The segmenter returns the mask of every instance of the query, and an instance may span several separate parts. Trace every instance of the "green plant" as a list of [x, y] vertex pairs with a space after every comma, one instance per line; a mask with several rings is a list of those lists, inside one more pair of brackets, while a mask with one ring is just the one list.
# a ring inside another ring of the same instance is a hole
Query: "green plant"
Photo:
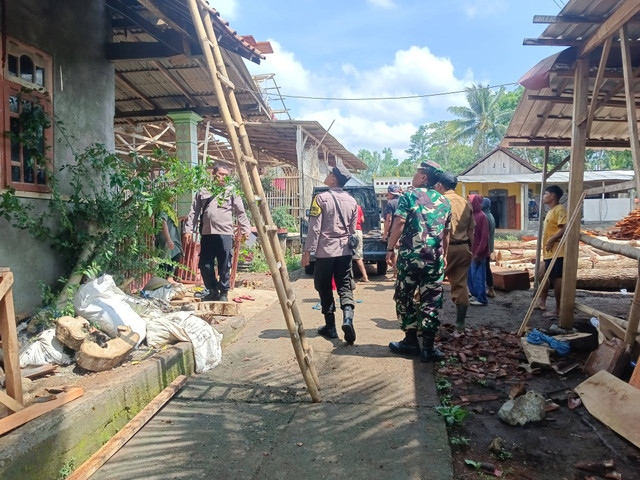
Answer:
[[450, 444], [453, 446], [468, 446], [470, 443], [471, 439], [469, 438], [458, 436], [453, 436], [451, 437], [450, 438]]
[[63, 480], [67, 478], [75, 469], [75, 458], [72, 457], [66, 462], [60, 470], [59, 473], [59, 480]]
[[500, 451], [492, 455], [501, 460], [508, 460], [512, 458], [513, 454], [509, 451], [504, 448], [501, 448]]
[[443, 377], [440, 377], [436, 379], [436, 387], [438, 391], [444, 391], [449, 389], [453, 386], [452, 385], [447, 379]]
[[471, 412], [463, 408], [458, 405], [448, 405], [442, 406], [435, 407], [436, 412], [443, 416], [448, 426], [458, 426], [462, 424], [464, 420]]
[[274, 224], [280, 229], [286, 229], [291, 232], [298, 232], [298, 223], [295, 217], [288, 212], [289, 208], [288, 206], [280, 206], [282, 207], [277, 207], [272, 210], [271, 213]]

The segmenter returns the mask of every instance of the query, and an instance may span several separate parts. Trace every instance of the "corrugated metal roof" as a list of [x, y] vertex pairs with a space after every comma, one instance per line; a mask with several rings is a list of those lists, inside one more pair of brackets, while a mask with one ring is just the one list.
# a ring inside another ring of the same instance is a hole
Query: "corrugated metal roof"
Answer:
[[[503, 184], [514, 183], [542, 183], [542, 172], [538, 173], [523, 174], [481, 175], [466, 175], [458, 176], [458, 182], [465, 183], [499, 183]], [[615, 170], [613, 171], [584, 171], [584, 182], [596, 182], [627, 181], [634, 179], [634, 170]], [[561, 171], [553, 174], [547, 179], [547, 183], [569, 183], [569, 172], [565, 171]]]
[[[633, 42], [640, 37], [640, 2], [625, 0], [570, 0], [557, 16], [542, 20], [552, 22], [538, 39], [524, 42], [528, 44], [557, 45], [572, 45], [571, 47], [542, 61], [528, 72], [520, 81], [526, 89], [503, 139], [502, 146], [538, 147], [546, 145], [558, 147], [568, 147], [571, 142], [572, 116], [574, 84], [574, 60], [588, 49], [589, 69], [589, 93], [590, 101], [595, 89], [595, 83], [605, 38], [601, 38], [602, 28], [634, 19], [626, 24], [631, 45], [631, 61], [634, 71], [640, 64], [640, 47]], [[603, 80], [599, 88], [598, 104], [587, 141], [587, 147], [598, 148], [630, 148], [620, 47], [619, 28], [614, 28], [613, 43], [607, 58]], [[636, 90], [635, 95], [636, 109], [640, 104], [640, 93]]]

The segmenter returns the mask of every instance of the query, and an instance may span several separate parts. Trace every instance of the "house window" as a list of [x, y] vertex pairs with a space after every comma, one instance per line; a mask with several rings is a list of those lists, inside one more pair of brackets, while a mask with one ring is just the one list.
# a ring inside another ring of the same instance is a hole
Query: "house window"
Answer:
[[4, 134], [0, 137], [0, 187], [12, 187], [20, 191], [43, 192], [49, 191], [47, 171], [52, 167], [52, 129], [48, 128], [52, 117], [52, 100], [47, 92], [52, 90], [52, 58], [42, 52], [12, 39], [8, 39], [2, 76], [0, 114]]

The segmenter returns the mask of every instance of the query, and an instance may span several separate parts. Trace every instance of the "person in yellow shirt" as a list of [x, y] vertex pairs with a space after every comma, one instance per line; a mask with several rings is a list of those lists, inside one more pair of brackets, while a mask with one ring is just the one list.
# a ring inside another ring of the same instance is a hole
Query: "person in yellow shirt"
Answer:
[[[538, 274], [540, 279], [543, 278], [558, 247], [558, 244], [564, 233], [567, 221], [567, 214], [563, 205], [559, 203], [563, 193], [562, 189], [555, 184], [546, 188], [542, 199], [543, 205], [548, 205], [549, 209], [545, 217], [542, 238], [543, 262], [540, 267]], [[546, 312], [542, 315], [546, 318], [557, 318], [560, 306], [561, 282], [563, 268], [564, 246], [559, 253], [550, 273], [548, 286], [543, 286], [539, 301], [535, 308], [542, 310], [546, 310], [546, 303], [549, 285], [554, 289], [556, 307], [554, 311]]]

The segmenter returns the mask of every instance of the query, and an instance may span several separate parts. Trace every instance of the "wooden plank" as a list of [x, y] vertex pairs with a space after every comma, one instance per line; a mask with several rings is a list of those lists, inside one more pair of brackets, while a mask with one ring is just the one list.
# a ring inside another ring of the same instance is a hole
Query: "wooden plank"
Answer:
[[551, 367], [551, 364], [549, 356], [549, 348], [545, 346], [541, 345], [537, 345], [531, 344], [527, 341], [525, 337], [521, 337], [521, 343], [529, 364], [533, 367], [539, 366], [548, 368]]
[[[639, 134], [637, 122], [637, 112], [635, 106], [635, 93], [636, 89], [635, 82], [635, 74], [631, 57], [627, 26], [623, 24], [620, 29], [620, 44], [623, 68], [624, 85], [630, 144], [635, 174], [636, 191], [640, 193], [640, 149]], [[636, 0], [636, 12], [640, 9]]]
[[36, 368], [23, 369], [21, 374], [23, 378], [27, 378], [32, 380], [36, 378], [50, 374], [55, 373], [58, 367], [58, 365], [46, 364]]
[[182, 375], [179, 376], [159, 394], [128, 423], [85, 462], [70, 475], [67, 478], [67, 480], [75, 480], [88, 479], [138, 432], [184, 385], [189, 377]]
[[[586, 134], [587, 122], [578, 123], [577, 119], [586, 118], [589, 83], [588, 72], [589, 60], [585, 57], [575, 60], [576, 70], [574, 84], [574, 99], [572, 115], [573, 119], [571, 135], [571, 163], [569, 179], [567, 212], [574, 212], [580, 209], [584, 195], [584, 179]], [[579, 236], [580, 236], [580, 221], [567, 225], [563, 237], [566, 237], [566, 248], [563, 267], [558, 325], [566, 330], [573, 328], [573, 321], [577, 274]]]
[[23, 410], [24, 406], [19, 402], [14, 399], [2, 391], [0, 389], [0, 403], [6, 406], [9, 410], [13, 412], [17, 412]]
[[9, 282], [9, 288], [5, 291], [4, 296], [0, 297], [0, 336], [3, 340], [3, 358], [5, 374], [6, 393], [20, 404], [24, 404], [19, 359], [19, 344], [17, 338], [17, 333], [13, 300], [12, 291], [10, 284], [13, 280], [12, 273], [3, 274], [0, 285], [4, 285]]
[[0, 275], [0, 298], [2, 298], [12, 286], [14, 282], [14, 278], [12, 272], [2, 272]]
[[623, 320], [617, 318], [592, 308], [579, 302], [575, 302], [574, 309], [597, 318], [600, 324], [600, 330], [609, 340], [613, 337], [624, 339], [626, 326], [622, 324]]
[[584, 45], [580, 50], [578, 56], [582, 57], [590, 52], [602, 44], [606, 38], [610, 37], [616, 33], [624, 25], [636, 15], [640, 9], [640, 3], [636, 0], [625, 0], [624, 3], [617, 7], [615, 10], [588, 39]]
[[73, 387], [65, 392], [57, 395], [55, 399], [44, 403], [37, 403], [25, 408], [22, 410], [0, 420], [0, 436], [40, 416], [83, 395], [84, 391], [82, 387]]
[[636, 360], [636, 365], [629, 381], [629, 384], [635, 387], [636, 388], [640, 389], [640, 358], [638, 358], [637, 362]]
[[579, 385], [575, 389], [589, 413], [620, 435], [640, 449], [640, 430], [638, 426], [640, 422], [640, 390], [624, 382], [606, 371], [600, 371]]
[[614, 192], [625, 191], [636, 188], [636, 182], [632, 180], [633, 181], [627, 181], [601, 187], [593, 187], [585, 190], [586, 195], [597, 195], [605, 193], [610, 193]]

